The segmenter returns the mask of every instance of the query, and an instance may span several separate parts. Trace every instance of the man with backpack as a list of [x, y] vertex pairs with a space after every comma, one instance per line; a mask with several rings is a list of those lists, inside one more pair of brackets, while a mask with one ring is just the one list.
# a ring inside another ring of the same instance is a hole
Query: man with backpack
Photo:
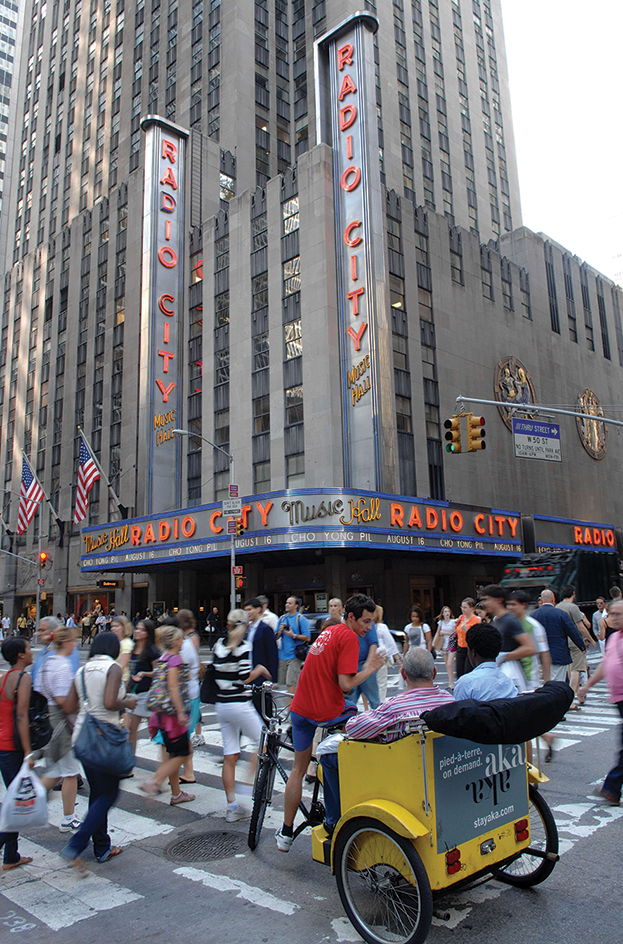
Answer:
[[279, 676], [278, 681], [280, 685], [286, 685], [288, 692], [295, 693], [303, 662], [296, 655], [296, 649], [299, 645], [310, 642], [311, 637], [309, 623], [306, 617], [298, 613], [302, 601], [297, 596], [289, 596], [285, 605], [286, 613], [280, 618], [276, 632], [279, 648]]

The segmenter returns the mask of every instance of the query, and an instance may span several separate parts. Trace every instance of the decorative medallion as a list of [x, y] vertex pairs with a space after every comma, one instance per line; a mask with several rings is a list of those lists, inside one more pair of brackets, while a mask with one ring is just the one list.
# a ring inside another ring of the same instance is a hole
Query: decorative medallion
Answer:
[[[603, 459], [607, 451], [607, 427], [605, 423], [593, 420], [576, 417], [576, 422], [579, 436], [585, 450], [595, 460]], [[590, 416], [604, 417], [604, 411], [596, 394], [591, 389], [586, 389], [577, 397], [577, 410]]]
[[[507, 356], [500, 361], [495, 369], [494, 392], [495, 399], [510, 406], [518, 406], [534, 403], [536, 399], [534, 387], [528, 371], [520, 360], [513, 356]], [[508, 429], [512, 431], [512, 411], [501, 405], [498, 409], [501, 417]]]

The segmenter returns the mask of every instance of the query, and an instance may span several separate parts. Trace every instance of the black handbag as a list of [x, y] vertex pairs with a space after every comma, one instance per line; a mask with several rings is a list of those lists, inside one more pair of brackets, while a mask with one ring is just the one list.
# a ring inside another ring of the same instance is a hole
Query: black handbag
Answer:
[[[128, 738], [128, 731], [94, 717], [87, 710], [79, 736], [73, 746], [76, 757], [86, 766], [121, 779], [131, 772], [136, 762], [134, 752]], [[88, 703], [83, 669], [81, 678], [85, 708]]]
[[216, 675], [214, 664], [206, 664], [205, 671], [201, 682], [200, 691], [200, 701], [205, 704], [216, 704], [218, 692], [219, 690], [216, 681], [215, 675]]
[[[31, 688], [28, 711], [31, 751], [39, 750], [48, 744], [52, 736], [53, 731], [50, 720], [47, 698], [41, 693]], [[17, 704], [17, 695], [21, 679], [26, 671], [22, 671], [18, 678], [14, 694], [13, 716], [14, 728], [14, 737], [16, 748], [21, 750], [21, 743], [17, 726], [16, 714]]]
[[295, 657], [302, 662], [304, 662], [311, 647], [311, 643], [298, 643], [295, 648]]

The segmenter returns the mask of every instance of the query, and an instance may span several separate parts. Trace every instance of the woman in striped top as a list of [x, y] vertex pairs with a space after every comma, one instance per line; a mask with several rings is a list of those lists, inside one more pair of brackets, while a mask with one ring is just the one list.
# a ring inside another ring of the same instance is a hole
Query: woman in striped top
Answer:
[[255, 748], [251, 763], [251, 772], [254, 776], [261, 729], [261, 720], [252, 703], [252, 692], [251, 683], [261, 675], [270, 680], [271, 674], [262, 664], [252, 668], [252, 644], [246, 637], [248, 626], [248, 617], [245, 611], [237, 609], [229, 612], [227, 620], [228, 635], [214, 643], [214, 676], [218, 691], [216, 702], [216, 711], [222, 735], [224, 759], [222, 777], [227, 800], [226, 822], [236, 822], [249, 816], [250, 811], [241, 807], [236, 798], [235, 785], [235, 767], [240, 754], [240, 737], [241, 733], [255, 744]]

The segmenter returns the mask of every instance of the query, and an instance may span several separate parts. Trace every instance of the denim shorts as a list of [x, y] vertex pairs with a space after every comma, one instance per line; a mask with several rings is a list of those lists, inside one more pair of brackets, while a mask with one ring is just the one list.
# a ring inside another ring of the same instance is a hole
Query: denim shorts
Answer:
[[355, 705], [346, 705], [344, 713], [332, 719], [324, 721], [319, 721], [307, 718], [292, 711], [290, 713], [290, 718], [292, 725], [292, 738], [295, 750], [301, 752], [309, 749], [312, 745], [316, 729], [330, 727], [346, 721], [358, 713]]

